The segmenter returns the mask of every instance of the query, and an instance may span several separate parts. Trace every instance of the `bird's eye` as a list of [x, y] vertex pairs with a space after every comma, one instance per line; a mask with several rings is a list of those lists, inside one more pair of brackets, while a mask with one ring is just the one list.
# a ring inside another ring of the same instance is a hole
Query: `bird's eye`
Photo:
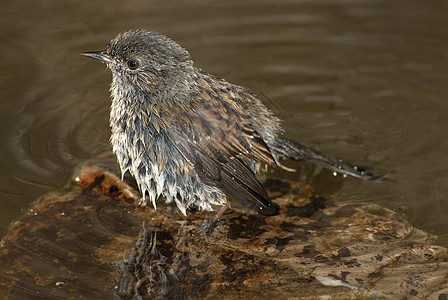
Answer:
[[134, 70], [138, 68], [139, 66], [139, 62], [137, 60], [131, 59], [127, 61], [127, 66], [132, 70]]

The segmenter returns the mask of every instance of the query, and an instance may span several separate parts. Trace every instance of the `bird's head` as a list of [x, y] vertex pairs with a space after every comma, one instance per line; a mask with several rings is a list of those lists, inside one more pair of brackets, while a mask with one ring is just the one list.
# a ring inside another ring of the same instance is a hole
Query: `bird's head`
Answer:
[[149, 94], [159, 94], [165, 97], [170, 91], [182, 88], [189, 76], [194, 73], [193, 63], [188, 52], [177, 43], [165, 36], [148, 30], [131, 30], [120, 34], [109, 42], [104, 51], [86, 52], [82, 54], [105, 63], [112, 72], [113, 76], [113, 84], [112, 89], [117, 88], [124, 92], [128, 89], [138, 93]]

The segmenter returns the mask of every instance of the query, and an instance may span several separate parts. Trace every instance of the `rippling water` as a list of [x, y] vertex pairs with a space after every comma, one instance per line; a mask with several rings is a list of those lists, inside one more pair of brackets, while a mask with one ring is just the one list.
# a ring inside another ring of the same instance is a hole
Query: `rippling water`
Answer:
[[301, 164], [296, 179], [308, 181], [319, 191], [331, 194], [342, 201], [373, 202], [401, 211], [412, 224], [440, 236], [440, 242], [448, 247], [448, 160], [446, 156], [448, 119], [446, 72], [448, 68], [448, 5], [446, 1], [285, 1], [259, 1], [252, 3], [241, 1], [150, 1], [59, 1], [21, 2], [4, 0], [0, 5], [3, 15], [1, 22], [0, 62], [2, 73], [0, 79], [0, 135], [2, 142], [0, 149], [0, 230], [4, 232], [11, 221], [37, 197], [62, 185], [67, 181], [78, 163], [109, 151], [108, 107], [110, 74], [102, 66], [79, 55], [82, 51], [102, 49], [107, 41], [119, 32], [132, 28], [148, 28], [168, 35], [189, 50], [198, 66], [229, 81], [249, 88], [263, 99], [284, 121], [287, 136], [317, 148], [331, 155], [373, 167], [379, 171], [388, 173], [395, 181], [380, 183], [364, 182], [334, 178], [327, 172], [316, 173], [311, 166]]

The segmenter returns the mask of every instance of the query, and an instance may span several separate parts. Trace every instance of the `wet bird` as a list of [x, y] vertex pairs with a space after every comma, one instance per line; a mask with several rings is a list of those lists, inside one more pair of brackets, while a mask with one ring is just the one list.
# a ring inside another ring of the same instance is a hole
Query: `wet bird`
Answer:
[[358, 168], [329, 157], [300, 143], [283, 138], [279, 119], [253, 94], [244, 88], [218, 78], [195, 67], [189, 53], [177, 43], [162, 34], [146, 30], [132, 30], [120, 34], [109, 42], [103, 51], [82, 53], [106, 64], [112, 73], [111, 95], [112, 101], [110, 114], [111, 144], [123, 174], [129, 172], [135, 179], [142, 194], [141, 205], [147, 205], [146, 193], [155, 208], [158, 197], [165, 197], [167, 203], [174, 202], [185, 216], [188, 208], [194, 207], [204, 210], [213, 210], [213, 205], [228, 207], [230, 198], [235, 199], [256, 212], [267, 215], [276, 214], [278, 209], [272, 202], [256, 176], [260, 166], [281, 167], [280, 159], [306, 160], [329, 169], [339, 174], [369, 180], [380, 178]]

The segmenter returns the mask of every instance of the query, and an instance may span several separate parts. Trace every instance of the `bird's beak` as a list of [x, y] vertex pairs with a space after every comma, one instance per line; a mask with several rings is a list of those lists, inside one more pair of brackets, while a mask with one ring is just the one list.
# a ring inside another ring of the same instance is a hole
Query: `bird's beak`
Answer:
[[112, 57], [108, 55], [105, 51], [95, 51], [93, 52], [86, 52], [82, 53], [82, 55], [95, 59], [108, 64], [109, 63], [113, 63]]

